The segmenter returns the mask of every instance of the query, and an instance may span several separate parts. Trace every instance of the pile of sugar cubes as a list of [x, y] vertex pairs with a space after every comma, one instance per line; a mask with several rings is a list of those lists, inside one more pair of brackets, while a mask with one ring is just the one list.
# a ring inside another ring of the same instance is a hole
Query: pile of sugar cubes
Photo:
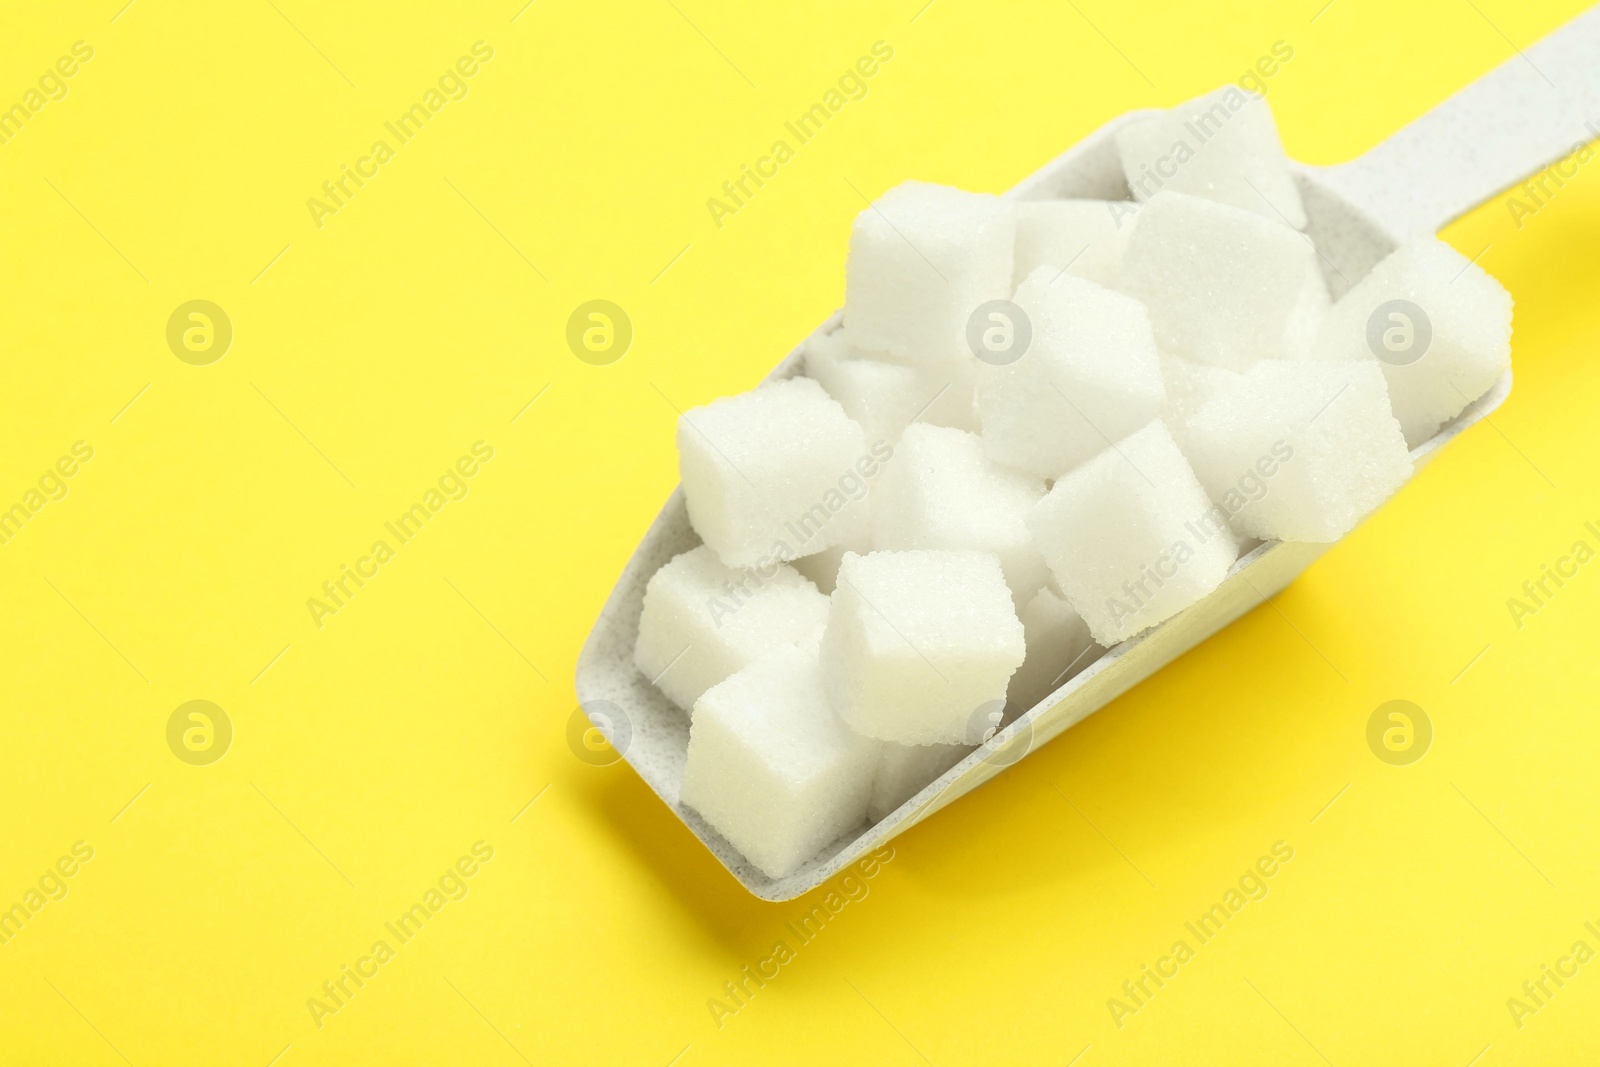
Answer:
[[1414, 470], [1409, 453], [1486, 392], [1509, 366], [1511, 296], [1482, 270], [1431, 236], [1405, 243], [1334, 303], [1270, 112], [1264, 100], [1230, 87], [1120, 129], [1117, 141], [1132, 201], [1011, 200], [913, 181], [894, 187], [856, 218], [849, 245], [843, 326], [807, 343], [804, 374], [687, 411], [676, 430], [687, 515], [703, 544], [666, 563], [647, 584], [634, 659], [643, 675], [691, 718], [680, 798], [771, 878], [787, 876], [832, 843], [889, 814], [1108, 648], [1165, 621], [1219, 587], [1242, 552], [1265, 540], [1336, 541], [1395, 491]]

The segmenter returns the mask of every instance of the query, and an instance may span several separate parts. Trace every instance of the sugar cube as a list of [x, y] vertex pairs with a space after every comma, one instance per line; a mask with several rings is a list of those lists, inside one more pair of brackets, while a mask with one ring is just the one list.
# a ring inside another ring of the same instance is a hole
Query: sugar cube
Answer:
[[1097, 658], [1097, 649], [1087, 625], [1065, 597], [1051, 586], [1046, 584], [1029, 600], [1021, 613], [1027, 653], [1025, 661], [1012, 678], [1008, 692], [1008, 702], [1023, 710], [1030, 709]]
[[862, 426], [869, 442], [883, 440], [892, 444], [912, 420], [969, 429], [977, 429], [975, 405], [976, 360], [971, 357], [935, 365], [914, 365], [896, 361], [886, 354], [867, 352], [856, 347], [844, 328], [810, 339], [806, 346], [805, 374], [817, 380], [851, 417]]
[[844, 556], [821, 645], [821, 661], [832, 706], [852, 728], [871, 737], [907, 744], [957, 743], [976, 744], [982, 740], [981, 724], [974, 723], [975, 710], [1004, 697], [1010, 676], [1024, 659], [1023, 631], [996, 555], [988, 553], [935, 550], [915, 550]]
[[1315, 354], [1322, 359], [1374, 359], [1379, 360], [1395, 415], [1411, 448], [1422, 443], [1489, 389], [1510, 364], [1512, 298], [1501, 284], [1458, 252], [1432, 236], [1411, 239], [1375, 267], [1336, 303], [1318, 335]]
[[1134, 202], [1073, 199], [1050, 199], [1017, 203], [1013, 280], [1018, 286], [1038, 268], [1046, 266], [1082, 277], [1107, 287], [1115, 287], [1129, 236], [1137, 218], [1138, 207]]
[[1212, 395], [1189, 422], [1186, 451], [1202, 484], [1239, 533], [1252, 537], [1328, 543], [1341, 537], [1404, 482], [1413, 470], [1400, 428], [1391, 413], [1383, 378], [1375, 359], [1332, 362], [1263, 361], [1245, 373], [1235, 388]]
[[1138, 200], [1145, 202], [1164, 189], [1214, 200], [1302, 230], [1308, 220], [1267, 100], [1232, 84], [1179, 105], [1167, 111], [1130, 122], [1116, 133], [1116, 142], [1129, 188]]
[[849, 244], [846, 273], [845, 322], [859, 344], [868, 349], [883, 350], [922, 364], [956, 360], [970, 353], [965, 338], [968, 319], [980, 305], [1011, 294], [1015, 226], [1012, 205], [996, 197], [920, 182], [905, 182], [890, 190], [856, 217]]
[[1245, 370], [1260, 358], [1289, 358], [1314, 291], [1308, 293], [1310, 275], [1318, 269], [1316, 252], [1308, 237], [1250, 212], [1201, 198], [1165, 191], [1156, 194], [1142, 209], [1124, 260], [1118, 286], [1147, 305], [1155, 336], [1163, 351], [1238, 371]]
[[691, 525], [726, 565], [738, 567], [791, 560], [864, 535], [870, 525], [867, 484], [889, 452], [881, 441], [869, 446], [861, 427], [815, 381], [803, 377], [769, 384], [692, 409], [679, 418], [677, 436], [682, 484]]
[[995, 553], [1018, 603], [1024, 603], [1047, 579], [1047, 569], [1025, 524], [1025, 516], [1045, 492], [1044, 479], [1003, 467], [986, 457], [981, 439], [961, 430], [916, 424], [907, 428], [886, 471], [880, 488], [873, 543], [876, 549], [968, 549]]
[[848, 729], [830, 709], [819, 668], [813, 656], [791, 645], [779, 647], [706, 691], [695, 704], [679, 801], [696, 811], [770, 878], [784, 878], [843, 834], [863, 824], [879, 759], [880, 745]]
[[876, 823], [892, 813], [969, 753], [972, 747], [965, 745], [905, 745], [883, 741], [867, 811], [868, 822]]
[[1156, 417], [1165, 396], [1149, 315], [1136, 299], [1045, 266], [1032, 273], [1017, 290], [1013, 300], [1030, 322], [1032, 338], [1028, 348], [1012, 362], [979, 367], [978, 405], [985, 451], [996, 461], [1045, 478], [1055, 478]]
[[826, 622], [829, 600], [808, 580], [783, 563], [737, 569], [724, 566], [704, 544], [672, 559], [655, 573], [647, 584], [634, 654], [635, 666], [678, 706], [688, 711], [704, 691], [774, 648], [791, 642], [816, 644]]
[[1218, 587], [1237, 555], [1237, 543], [1163, 423], [1157, 419], [1061, 477], [1029, 515], [1028, 524], [1059, 585], [1098, 643], [1109, 647], [1163, 621]]

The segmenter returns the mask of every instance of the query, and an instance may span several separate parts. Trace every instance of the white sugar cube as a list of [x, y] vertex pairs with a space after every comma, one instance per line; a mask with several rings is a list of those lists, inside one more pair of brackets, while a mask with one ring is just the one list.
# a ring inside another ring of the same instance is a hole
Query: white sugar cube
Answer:
[[1375, 360], [1324, 362], [1263, 361], [1246, 373], [1235, 388], [1217, 393], [1191, 418], [1185, 444], [1197, 475], [1238, 532], [1252, 537], [1315, 542], [1336, 541], [1408, 479], [1413, 470], [1399, 426], [1391, 414], [1382, 375]]
[[868, 822], [877, 823], [897, 809], [931, 782], [957, 763], [972, 749], [966, 745], [904, 745], [883, 741], [867, 812]]
[[680, 794], [680, 802], [694, 809], [770, 878], [786, 877], [836, 839], [863, 823], [878, 763], [880, 745], [848, 729], [830, 709], [816, 659], [792, 645], [776, 649], [704, 693], [695, 705]]
[[806, 374], [817, 380], [851, 417], [862, 426], [869, 442], [884, 441], [892, 444], [912, 420], [969, 429], [977, 429], [975, 402], [976, 360], [972, 358], [924, 367], [896, 361], [886, 354], [859, 350], [847, 330], [841, 328], [833, 333], [812, 338], [806, 345]]
[[1065, 597], [1047, 584], [1031, 598], [1021, 613], [1027, 652], [1025, 661], [1012, 678], [1008, 692], [1008, 700], [1019, 709], [1029, 709], [1095, 660], [1098, 651], [1087, 625]]
[[1302, 324], [1315, 291], [1308, 293], [1309, 279], [1317, 267], [1317, 254], [1309, 239], [1294, 230], [1238, 208], [1187, 195], [1161, 191], [1142, 208], [1123, 263], [1119, 287], [1147, 305], [1157, 341], [1165, 352], [1242, 372], [1261, 358], [1289, 358], [1306, 329]]
[[703, 692], [776, 647], [789, 643], [816, 644], [826, 623], [828, 598], [791, 567], [773, 562], [762, 568], [727, 568], [707, 546], [701, 546], [673, 558], [652, 576], [646, 588], [634, 655], [635, 666], [678, 706], [688, 711]]
[[1231, 84], [1156, 115], [1134, 120], [1117, 132], [1116, 141], [1127, 183], [1137, 200], [1147, 201], [1164, 189], [1205, 198], [1245, 210], [1297, 229], [1304, 229], [1307, 218], [1267, 100]]
[[1237, 555], [1238, 544], [1164, 425], [1158, 419], [1061, 477], [1027, 520], [1062, 592], [1087, 624], [1095, 641], [1108, 647], [1165, 620], [1218, 587]]
[[978, 436], [955, 429], [914, 424], [906, 430], [885, 473], [879, 493], [873, 545], [878, 549], [968, 549], [995, 553], [1018, 603], [1025, 603], [1047, 578], [1047, 570], [1026, 526], [1025, 517], [1045, 492], [1043, 479], [1003, 467], [989, 459]]
[[1381, 262], [1334, 306], [1317, 338], [1316, 355], [1323, 359], [1380, 359], [1393, 410], [1409, 445], [1415, 448], [1489, 389], [1510, 364], [1512, 297], [1495, 279], [1444, 243], [1429, 235], [1411, 240]]
[[764, 385], [750, 392], [691, 409], [680, 418], [677, 433], [681, 478], [691, 525], [728, 566], [750, 566], [769, 561], [785, 562], [864, 535], [870, 526], [867, 478], [881, 460], [869, 448], [862, 430], [816, 382], [806, 377]]
[[971, 354], [965, 339], [968, 319], [982, 303], [1010, 296], [1015, 225], [1012, 206], [996, 197], [920, 182], [905, 182], [887, 192], [856, 218], [850, 239], [846, 274], [845, 322], [859, 345], [921, 363], [940, 363]]
[[979, 370], [978, 404], [986, 452], [996, 461], [1046, 478], [1055, 478], [1156, 417], [1165, 394], [1149, 316], [1137, 300], [1077, 277], [1040, 267], [1018, 289], [1013, 300], [1030, 322], [1032, 342], [1018, 359], [1002, 365], [983, 364]]
[[1112, 288], [1116, 284], [1127, 242], [1137, 218], [1137, 205], [1130, 201], [1111, 201], [1068, 199], [1052, 199], [1017, 203], [1013, 280], [1018, 286], [1039, 267], [1052, 267]]
[[820, 656], [832, 705], [849, 726], [868, 736], [905, 744], [980, 743], [985, 724], [974, 717], [979, 708], [1004, 698], [1009, 677], [1024, 659], [1023, 630], [996, 556], [988, 553], [920, 550], [846, 554], [832, 598]]

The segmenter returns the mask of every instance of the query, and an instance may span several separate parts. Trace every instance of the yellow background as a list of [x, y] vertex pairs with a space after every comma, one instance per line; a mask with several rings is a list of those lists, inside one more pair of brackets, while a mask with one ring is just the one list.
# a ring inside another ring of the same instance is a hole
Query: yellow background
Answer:
[[[1173, 103], [1235, 78], [1281, 39], [1295, 50], [1269, 89], [1291, 155], [1318, 164], [1350, 158], [1581, 10], [1580, 2], [1335, 0], [1282, 3], [820, 3], [783, 11], [705, 0], [330, 5], [291, 0], [9, 3], [0, 44], [0, 102], [10, 105], [80, 38], [96, 54], [1, 152], [0, 503], [10, 505], [80, 438], [96, 454], [0, 553], [1, 905], [10, 905], [80, 839], [95, 855], [0, 952], [0, 1059], [9, 1064], [638, 1063], [1036, 1063], [1527, 1064], [1594, 1062], [1600, 962], [1590, 963], [1519, 1030], [1505, 1002], [1600, 920], [1595, 713], [1600, 565], [1591, 564], [1519, 630], [1505, 602], [1597, 520], [1600, 180], [1588, 170], [1519, 228], [1495, 201], [1445, 234], [1516, 295], [1513, 397], [1287, 591], [987, 787], [896, 840], [894, 860], [764, 990], [718, 1028], [706, 1004], [816, 899], [769, 905], [747, 895], [626, 768], [583, 764], [567, 745], [575, 656], [617, 573], [675, 481], [674, 411], [749, 387], [841, 301], [847, 229], [862, 201], [909, 177], [1000, 191], [1125, 109]], [[305, 604], [478, 439], [496, 450], [469, 488], [319, 630]], [[1119, 1030], [1105, 1004], [1278, 840], [1296, 850], [1269, 888]], [[880, 39], [895, 55], [828, 127], [719, 230], [704, 203]], [[480, 39], [495, 57], [345, 208], [316, 227], [305, 203]], [[478, 840], [495, 849], [469, 887], [319, 1029], [305, 1005]], [[637, 334], [621, 363], [589, 367], [564, 346], [566, 316], [595, 297], [623, 305]], [[230, 352], [209, 367], [179, 362], [163, 337], [172, 309], [193, 298], [221, 304], [236, 330]], [[1366, 748], [1367, 716], [1393, 697], [1424, 707], [1437, 735], [1420, 763], [1388, 767]], [[192, 698], [225, 708], [236, 734], [220, 763], [186, 766], [166, 746], [168, 716]]]

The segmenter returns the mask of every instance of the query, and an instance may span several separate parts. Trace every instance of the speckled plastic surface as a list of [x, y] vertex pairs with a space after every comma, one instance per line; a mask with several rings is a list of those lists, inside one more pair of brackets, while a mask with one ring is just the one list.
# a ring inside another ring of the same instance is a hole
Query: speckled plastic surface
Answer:
[[[862, 826], [834, 842], [793, 875], [777, 880], [766, 878], [678, 798], [688, 739], [688, 719], [634, 669], [631, 656], [647, 580], [662, 563], [700, 542], [689, 526], [680, 489], [670, 498], [619, 579], [578, 660], [577, 692], [581, 702], [623, 719], [606, 730], [629, 764], [752, 894], [771, 901], [792, 899], [819, 885], [848, 864], [1011, 766], [1286, 586], [1330, 546], [1272, 542], [1258, 545], [1236, 562], [1224, 583], [1209, 596], [1148, 633], [1115, 646], [875, 826]], [[1529, 51], [1554, 82], [1570, 93], [1554, 111], [1545, 90], [1533, 86], [1517, 57], [1356, 161], [1333, 168], [1295, 167], [1326, 277], [1337, 298], [1405, 237], [1446, 222], [1564, 154], [1586, 130], [1582, 118], [1600, 90], [1600, 13], [1590, 12]], [[1111, 134], [1137, 112], [1110, 123], [1005, 194], [1012, 199], [1063, 197], [1129, 199]], [[1511, 390], [1509, 370], [1488, 393], [1411, 454], [1418, 470], [1461, 432], [1500, 405]], [[787, 378], [800, 372], [802, 345], [778, 365], [771, 378]], [[1488, 144], [1463, 136], [1476, 123]], [[834, 330], [841, 318], [836, 312], [818, 331]]]

